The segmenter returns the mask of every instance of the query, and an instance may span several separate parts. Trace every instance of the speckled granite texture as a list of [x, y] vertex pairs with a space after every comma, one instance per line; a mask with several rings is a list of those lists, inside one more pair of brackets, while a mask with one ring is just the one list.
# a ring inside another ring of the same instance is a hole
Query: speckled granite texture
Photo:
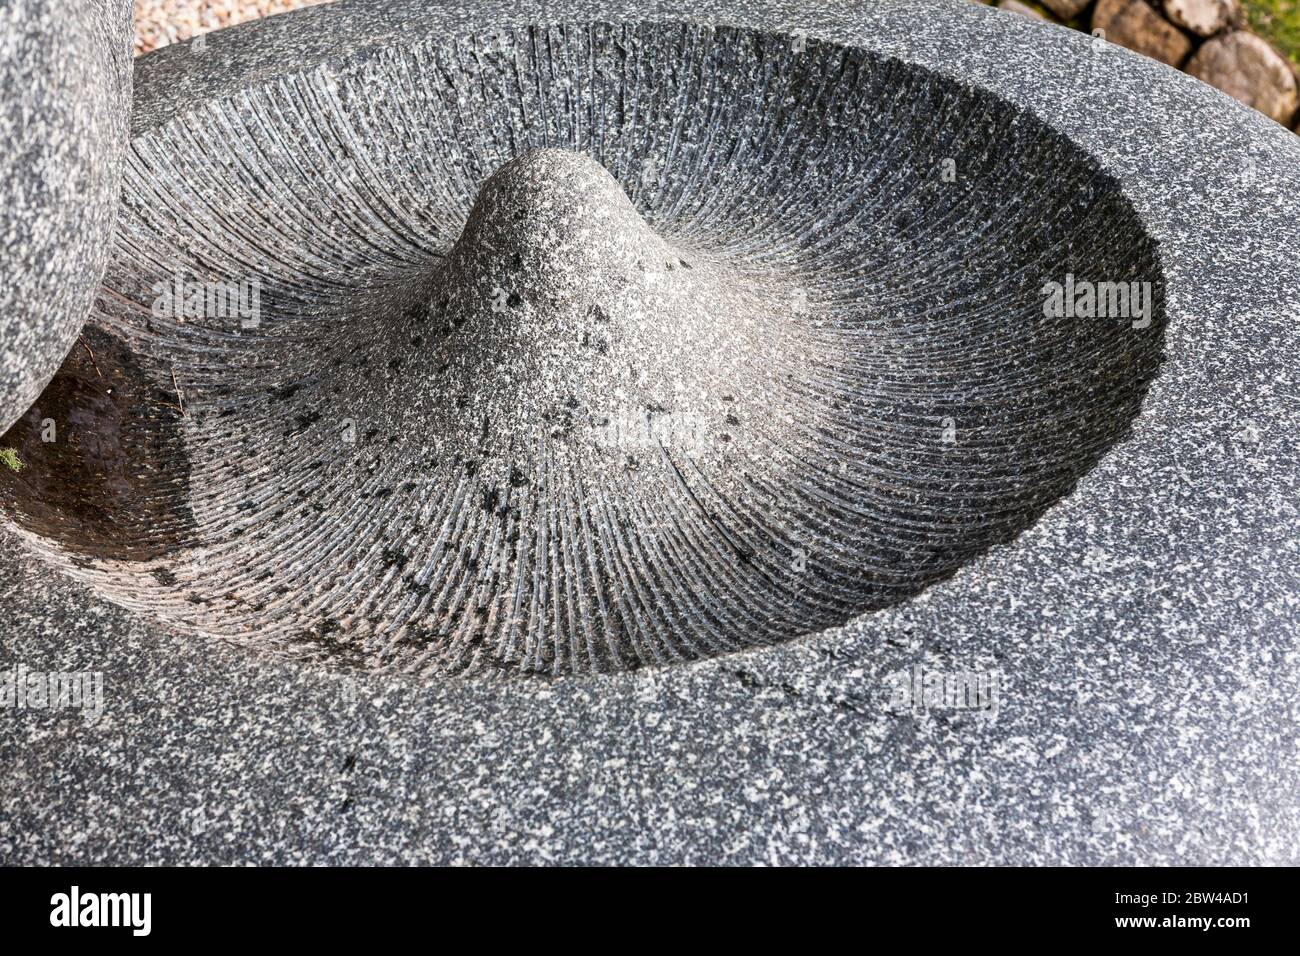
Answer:
[[131, 3], [127, 0], [8, 0], [0, 12], [0, 114], [0, 253], [0, 434], [27, 409], [58, 368], [89, 313], [95, 289], [103, 275], [118, 198], [122, 155], [126, 146], [131, 85]]
[[[0, 860], [36, 862], [1296, 863], [1300, 802], [1297, 510], [1295, 429], [1300, 151], [1292, 134], [1195, 81], [1122, 50], [970, 6], [887, 2], [809, 12], [774, 3], [714, 4], [709, 21], [859, 48], [877, 62], [930, 77], [933, 109], [969, 90], [1020, 116], [1015, 130], [1051, 129], [1115, 183], [1158, 255], [1164, 357], [1127, 435], [1016, 540], [993, 546], [907, 601], [779, 645], [621, 675], [429, 680], [288, 659], [165, 625], [137, 594], [132, 601], [30, 531], [7, 530], [0, 566], [0, 662], [37, 671], [103, 671], [106, 712], [93, 724], [74, 711], [0, 711]], [[140, 61], [134, 134], [162, 129], [188, 105], [294, 70], [329, 76], [318, 64], [345, 49], [522, 24], [644, 20], [644, 8], [578, 3], [538, 8], [485, 4], [469, 11], [345, 2], [211, 35], [201, 61], [179, 45]], [[919, 666], [932, 672], [998, 674], [995, 711], [900, 708], [893, 677]], [[921, 128], [894, 126], [901, 155], [927, 155]], [[652, 19], [703, 21], [700, 9], [663, 6]], [[943, 298], [941, 257], [920, 255]], [[1001, 290], [994, 278], [973, 270], [978, 290]], [[72, 583], [50, 568], [60, 562], [86, 583]], [[1066, 239], [1063, 266], [1082, 248]], [[1066, 173], [1054, 188], [1078, 188]]]

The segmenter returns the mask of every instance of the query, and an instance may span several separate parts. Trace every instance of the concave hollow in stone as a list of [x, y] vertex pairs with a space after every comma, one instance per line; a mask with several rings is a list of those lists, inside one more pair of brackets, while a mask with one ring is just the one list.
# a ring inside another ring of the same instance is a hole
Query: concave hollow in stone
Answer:
[[[519, 28], [494, 35], [420, 42], [252, 88], [236, 101], [210, 102], [134, 141], [114, 256], [95, 320], [104, 353], [126, 355], [140, 385], [127, 414], [142, 457], [88, 544], [75, 523], [52, 521], [24, 484], [0, 475], [8, 512], [33, 548], [114, 600], [193, 631], [217, 634], [278, 654], [415, 673], [584, 673], [684, 661], [806, 634], [905, 599], [1028, 526], [1126, 433], [1161, 357], [1158, 251], [1117, 186], [1062, 137], [997, 98], [856, 49], [740, 30], [662, 23]], [[1081, 281], [1152, 282], [1155, 320], [1045, 316], [1043, 286], [1069, 275]], [[159, 516], [167, 553], [144, 547], [130, 504]]]

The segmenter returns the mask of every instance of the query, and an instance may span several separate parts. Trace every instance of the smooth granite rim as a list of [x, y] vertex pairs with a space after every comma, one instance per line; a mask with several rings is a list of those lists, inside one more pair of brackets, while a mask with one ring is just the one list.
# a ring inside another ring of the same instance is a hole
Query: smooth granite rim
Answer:
[[[11, 770], [0, 794], [0, 862], [1295, 863], [1300, 818], [1297, 461], [1295, 439], [1300, 147], [1292, 133], [1180, 73], [1077, 34], [962, 3], [897, 1], [804, 10], [785, 4], [712, 4], [709, 20], [773, 27], [865, 46], [1008, 98], [1082, 146], [1118, 181], [1160, 244], [1167, 286], [1166, 360], [1130, 436], [1028, 531], [907, 603], [795, 643], [665, 670], [533, 684], [413, 686], [261, 661], [232, 647], [172, 637], [51, 577], [26, 558], [0, 557], [4, 666], [104, 672], [107, 711], [92, 725], [73, 712], [5, 712], [0, 757]], [[138, 133], [253, 60], [299, 67], [323, 49], [414, 30], [454, 31], [531, 20], [648, 18], [632, 4], [481, 5], [472, 10], [345, 1], [211, 35], [201, 59], [182, 46], [140, 60], [134, 126]], [[943, 671], [998, 670], [1005, 679], [996, 718], [891, 712], [885, 676], [920, 666]], [[651, 18], [674, 18], [677, 7], [663, 4]]]

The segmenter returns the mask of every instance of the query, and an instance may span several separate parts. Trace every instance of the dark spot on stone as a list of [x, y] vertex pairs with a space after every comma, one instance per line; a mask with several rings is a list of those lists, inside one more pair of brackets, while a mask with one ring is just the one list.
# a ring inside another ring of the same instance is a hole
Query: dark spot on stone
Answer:
[[300, 433], [321, 420], [322, 416], [320, 412], [314, 410], [295, 416], [295, 420], [296, 431]]
[[[158, 558], [185, 547], [196, 525], [188, 503], [190, 464], [184, 445], [182, 413], [175, 400], [170, 370], [146, 369], [115, 336], [89, 326], [32, 408], [0, 438], [0, 448], [14, 448], [25, 466], [19, 473], [0, 467], [0, 505], [17, 524], [81, 556], [140, 562]], [[52, 422], [54, 441], [46, 442], [48, 423]]]
[[418, 596], [422, 596], [427, 595], [430, 590], [430, 584], [421, 584], [413, 575], [409, 575], [402, 579], [409, 591]]

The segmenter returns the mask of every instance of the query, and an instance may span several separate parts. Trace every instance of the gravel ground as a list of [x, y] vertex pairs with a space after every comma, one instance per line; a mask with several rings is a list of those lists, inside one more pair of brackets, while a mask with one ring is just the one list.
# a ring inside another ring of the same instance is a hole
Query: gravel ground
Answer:
[[270, 15], [327, 2], [327, 0], [135, 0], [135, 34], [134, 49], [137, 56], [174, 42], [182, 41], [203, 33]]

